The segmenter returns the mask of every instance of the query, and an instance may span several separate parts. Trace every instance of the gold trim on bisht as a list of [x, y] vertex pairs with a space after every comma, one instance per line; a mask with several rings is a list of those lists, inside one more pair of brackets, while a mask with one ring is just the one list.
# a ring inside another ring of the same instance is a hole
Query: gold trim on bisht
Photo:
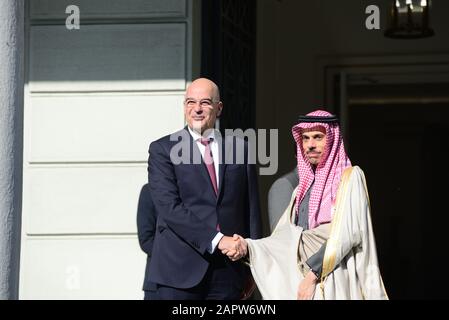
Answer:
[[349, 179], [351, 175], [353, 167], [349, 167], [344, 170], [339, 187], [337, 194], [336, 203], [336, 207], [334, 215], [332, 218], [330, 235], [328, 240], [327, 240], [323, 263], [321, 278], [320, 282], [320, 286], [323, 298], [324, 300], [324, 283], [327, 276], [334, 270], [335, 266], [337, 248], [339, 247], [339, 237], [341, 230], [342, 217], [343, 215], [344, 201], [346, 197], [348, 189], [348, 185]]

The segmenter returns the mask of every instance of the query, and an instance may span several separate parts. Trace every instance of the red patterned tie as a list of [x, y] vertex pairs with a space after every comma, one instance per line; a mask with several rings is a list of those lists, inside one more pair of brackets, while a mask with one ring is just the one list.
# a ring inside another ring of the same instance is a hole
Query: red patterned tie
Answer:
[[[210, 178], [216, 195], [218, 195], [217, 181], [216, 179], [215, 168], [212, 154], [210, 145], [211, 139], [200, 138], [200, 143], [204, 145], [205, 146], [204, 161], [206, 165], [208, 173]], [[216, 227], [216, 228], [218, 232], [219, 230], [220, 232], [220, 227], [218, 223]]]
[[201, 138], [199, 142], [205, 146], [204, 161], [206, 165], [212, 184], [216, 195], [218, 195], [218, 191], [217, 184], [215, 169], [213, 157], [211, 150], [210, 144], [211, 140], [209, 139]]

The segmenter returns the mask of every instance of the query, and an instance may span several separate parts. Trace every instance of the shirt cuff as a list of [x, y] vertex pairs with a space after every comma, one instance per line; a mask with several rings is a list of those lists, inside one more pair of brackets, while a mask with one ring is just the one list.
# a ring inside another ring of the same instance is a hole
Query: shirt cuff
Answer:
[[209, 253], [213, 253], [218, 245], [218, 244], [224, 235], [220, 232], [218, 232], [216, 236], [214, 238], [211, 243], [211, 247], [209, 248], [208, 249]]

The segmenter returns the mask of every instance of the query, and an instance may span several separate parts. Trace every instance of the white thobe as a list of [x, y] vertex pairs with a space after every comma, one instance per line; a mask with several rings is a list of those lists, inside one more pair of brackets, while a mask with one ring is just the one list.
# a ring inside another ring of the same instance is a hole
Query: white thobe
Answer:
[[[332, 217], [331, 227], [323, 263], [322, 279], [317, 285], [314, 296], [315, 300], [328, 299], [388, 299], [379, 270], [375, 241], [372, 228], [369, 200], [365, 178], [362, 170], [355, 166], [345, 170], [337, 193], [336, 210]], [[295, 202], [296, 190], [293, 190], [291, 201], [270, 237], [257, 240], [247, 239], [251, 271], [261, 294], [264, 299], [296, 299], [298, 286], [303, 279], [298, 263], [298, 247], [302, 231], [301, 227], [294, 225], [294, 216], [292, 208]]]

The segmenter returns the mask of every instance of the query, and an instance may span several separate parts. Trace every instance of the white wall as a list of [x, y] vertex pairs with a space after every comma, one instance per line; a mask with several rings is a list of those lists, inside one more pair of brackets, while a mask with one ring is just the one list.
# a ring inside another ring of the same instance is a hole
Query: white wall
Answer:
[[81, 25], [79, 30], [65, 29], [65, 7], [73, 2], [68, 0], [31, 0], [29, 4], [30, 20], [27, 56], [28, 65], [25, 110], [23, 218], [21, 264], [20, 295], [21, 299], [141, 299], [146, 255], [140, 251], [136, 234], [136, 210], [140, 188], [147, 180], [147, 163], [149, 142], [184, 126], [182, 102], [186, 84], [191, 80], [195, 64], [194, 47], [198, 40], [193, 37], [193, 2], [188, 0], [129, 0], [125, 1], [87, 0], [77, 2], [81, 13]]

